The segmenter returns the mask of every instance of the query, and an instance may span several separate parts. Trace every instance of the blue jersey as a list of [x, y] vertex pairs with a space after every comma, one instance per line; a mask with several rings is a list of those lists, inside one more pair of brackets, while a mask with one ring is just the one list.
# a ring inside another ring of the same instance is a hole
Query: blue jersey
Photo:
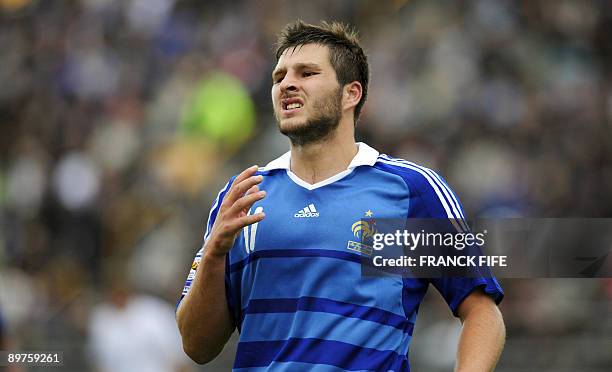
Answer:
[[[448, 218], [459, 231], [467, 228], [459, 201], [440, 176], [428, 169], [406, 161], [382, 155], [361, 142], [358, 153], [346, 170], [328, 179], [312, 185], [303, 181], [290, 171], [290, 152], [284, 155], [259, 170], [264, 179], [259, 188], [268, 192], [266, 198], [254, 204], [249, 213], [266, 212], [264, 221], [244, 228], [227, 257], [226, 274], [227, 302], [240, 335], [234, 367], [234, 371], [409, 371], [408, 351], [419, 306], [430, 283], [440, 292], [455, 315], [462, 300], [479, 286], [497, 302], [501, 301], [503, 292], [497, 281], [489, 277], [423, 279], [392, 277], [370, 278], [361, 276], [361, 253], [349, 243], [358, 240], [352, 226], [363, 218]], [[233, 178], [220, 193], [211, 210], [205, 240], [211, 231], [219, 206], [231, 184]], [[187, 295], [203, 252], [199, 251], [183, 291], [183, 296]]]

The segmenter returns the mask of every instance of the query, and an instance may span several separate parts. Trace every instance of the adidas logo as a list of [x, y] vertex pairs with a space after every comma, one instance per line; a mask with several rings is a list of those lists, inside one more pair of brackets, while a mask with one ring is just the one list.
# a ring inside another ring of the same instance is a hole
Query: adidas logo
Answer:
[[294, 214], [294, 217], [299, 218], [309, 218], [318, 217], [319, 215], [314, 205], [314, 204], [311, 203], [306, 207]]

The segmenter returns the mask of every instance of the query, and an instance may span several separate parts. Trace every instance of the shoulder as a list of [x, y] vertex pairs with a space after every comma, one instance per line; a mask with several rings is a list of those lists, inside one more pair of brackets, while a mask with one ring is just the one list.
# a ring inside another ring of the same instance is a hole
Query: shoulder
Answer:
[[431, 169], [423, 166], [403, 159], [391, 157], [385, 154], [380, 154], [378, 157], [374, 167], [383, 171], [394, 174], [403, 179], [407, 184], [411, 192], [425, 192], [434, 191], [444, 185], [447, 187], [446, 183], [438, 173]]
[[[255, 175], [270, 176], [282, 169], [288, 169], [289, 165], [290, 153], [285, 153], [280, 157], [274, 160], [263, 167], [259, 167], [255, 174]], [[216, 197], [213, 205], [213, 209], [217, 207], [222, 201], [234, 183], [239, 174], [238, 173], [231, 176], [227, 182], [219, 191]]]
[[401, 178], [406, 183], [411, 200], [410, 215], [414, 217], [433, 218], [448, 218], [454, 220], [459, 220], [458, 224], [452, 223], [462, 230], [466, 230], [468, 226], [463, 223], [464, 215], [463, 210], [458, 198], [446, 182], [438, 173], [431, 169], [403, 159], [393, 158], [382, 153], [378, 158], [374, 167], [383, 171], [394, 174]]

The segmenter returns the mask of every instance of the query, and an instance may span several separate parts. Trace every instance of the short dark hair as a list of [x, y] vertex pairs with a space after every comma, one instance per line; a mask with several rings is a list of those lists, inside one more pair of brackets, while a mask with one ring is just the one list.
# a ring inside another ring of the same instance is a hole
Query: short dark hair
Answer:
[[338, 82], [343, 86], [357, 80], [362, 85], [362, 98], [355, 108], [354, 119], [356, 124], [367, 97], [369, 77], [369, 67], [366, 54], [359, 43], [357, 32], [349, 25], [334, 21], [330, 22], [323, 21], [318, 25], [307, 24], [300, 20], [287, 24], [278, 36], [276, 55], [277, 61], [286, 49], [308, 44], [319, 44], [328, 46], [330, 62], [336, 73]]

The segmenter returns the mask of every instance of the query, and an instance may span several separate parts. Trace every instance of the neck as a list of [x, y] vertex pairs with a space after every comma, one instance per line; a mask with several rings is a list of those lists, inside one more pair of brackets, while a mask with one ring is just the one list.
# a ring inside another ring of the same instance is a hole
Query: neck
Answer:
[[357, 153], [358, 149], [355, 143], [354, 130], [351, 122], [351, 126], [340, 124], [336, 130], [327, 138], [319, 142], [299, 146], [291, 145], [291, 171], [301, 179], [311, 184], [315, 184], [343, 171], [347, 169], [351, 161]]

